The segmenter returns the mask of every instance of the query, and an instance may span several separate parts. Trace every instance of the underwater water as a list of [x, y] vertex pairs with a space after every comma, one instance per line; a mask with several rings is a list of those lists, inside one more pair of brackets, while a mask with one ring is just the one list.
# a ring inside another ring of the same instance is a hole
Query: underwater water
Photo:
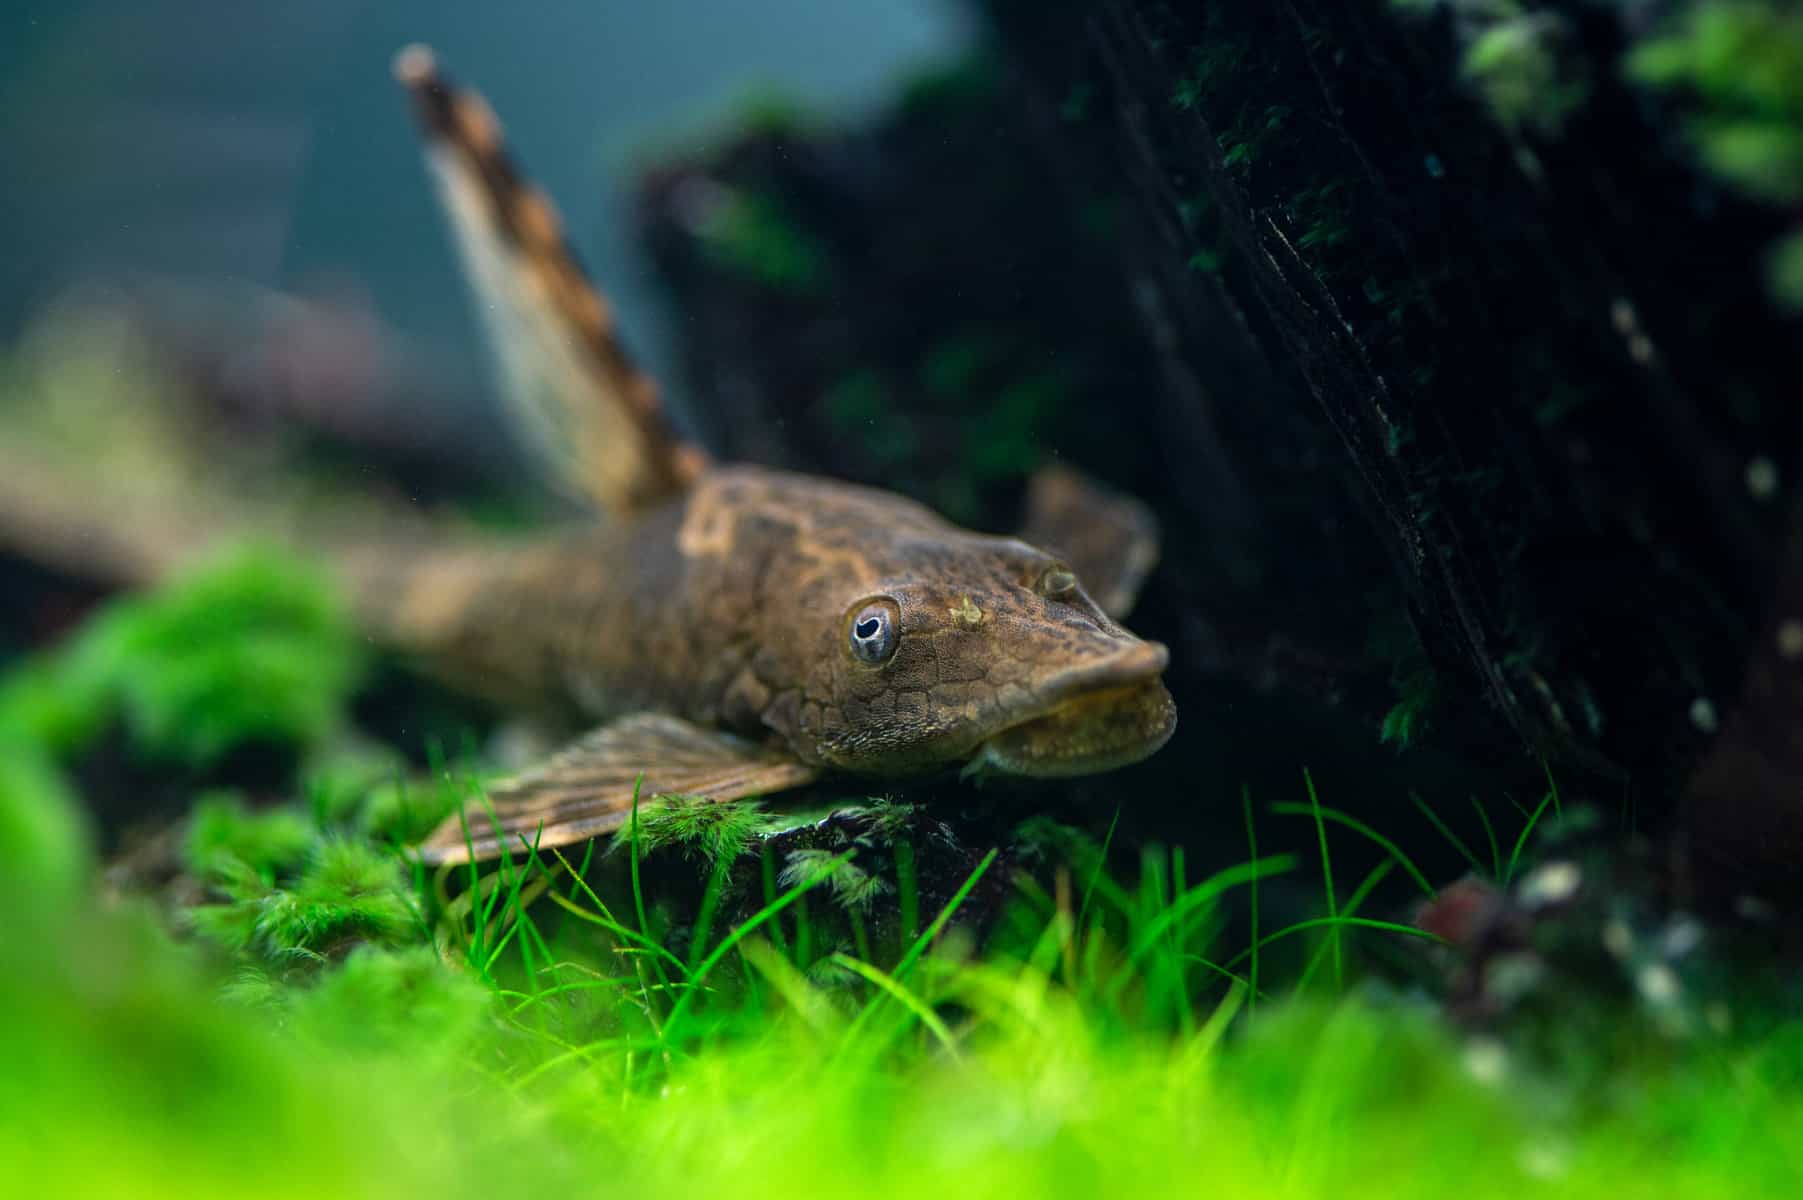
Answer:
[[1803, 1172], [1796, 912], [1803, 901], [1803, 527], [1799, 525], [1803, 15], [1782, 0], [1160, 4], [1131, 0], [623, 5], [302, 7], [84, 4], [21, 14], [0, 49], [9, 220], [0, 239], [0, 1059], [0, 1168], [70, 1194], [758, 1193], [1792, 1195]]

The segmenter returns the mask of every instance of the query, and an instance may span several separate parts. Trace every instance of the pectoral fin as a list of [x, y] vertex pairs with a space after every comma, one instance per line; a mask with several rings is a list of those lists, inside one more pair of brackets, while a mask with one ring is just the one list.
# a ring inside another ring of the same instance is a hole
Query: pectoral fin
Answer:
[[1111, 618], [1122, 619], [1132, 608], [1146, 577], [1158, 559], [1159, 533], [1155, 517], [1142, 502], [1106, 488], [1070, 467], [1055, 465], [1040, 469], [1029, 482], [1026, 522], [1020, 536], [1029, 543], [1064, 557], [1094, 600]]
[[641, 804], [660, 795], [695, 795], [718, 801], [777, 792], [807, 784], [818, 776], [819, 770], [750, 741], [660, 714], [636, 713], [576, 740], [540, 765], [487, 789], [493, 812], [468, 804], [461, 820], [453, 814], [418, 847], [427, 863], [455, 863], [499, 857], [503, 848], [520, 855], [531, 845], [547, 850], [616, 831], [629, 821], [636, 784]]
[[620, 342], [612, 312], [580, 264], [547, 197], [526, 181], [504, 145], [497, 119], [480, 96], [447, 81], [427, 48], [413, 45], [396, 58], [395, 73], [412, 94], [440, 195], [501, 371], [504, 394], [517, 429], [563, 489], [613, 512], [628, 512], [684, 489], [706, 464], [702, 450], [674, 435], [662, 410], [655, 382], [633, 362]]

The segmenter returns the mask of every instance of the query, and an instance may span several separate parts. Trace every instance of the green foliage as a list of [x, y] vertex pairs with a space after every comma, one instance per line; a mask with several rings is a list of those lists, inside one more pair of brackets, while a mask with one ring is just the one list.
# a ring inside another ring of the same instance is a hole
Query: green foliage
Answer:
[[[1773, 0], [1693, 0], [1680, 6], [1661, 36], [1640, 43], [1626, 59], [1626, 72], [1634, 82], [1678, 95], [1688, 115], [1686, 130], [1704, 166], [1729, 185], [1756, 200], [1791, 209], [1803, 203], [1803, 8]], [[1767, 267], [1773, 296], [1786, 307], [1803, 311], [1803, 232], [1793, 232], [1774, 247]]]
[[183, 851], [186, 868], [200, 878], [222, 881], [248, 877], [272, 884], [278, 873], [293, 870], [304, 860], [315, 838], [314, 824], [299, 812], [285, 806], [256, 813], [246, 811], [240, 798], [227, 792], [199, 796], [189, 817]]
[[817, 295], [827, 284], [832, 270], [829, 250], [787, 214], [773, 196], [735, 192], [723, 197], [699, 229], [703, 250], [717, 263], [775, 291], [803, 295]]
[[[644, 801], [639, 807], [636, 833], [640, 855], [673, 848], [698, 857], [712, 865], [728, 863], [744, 854], [754, 838], [774, 830], [781, 822], [765, 812], [760, 802], [741, 800], [717, 803], [701, 797], [666, 796]], [[616, 852], [628, 847], [634, 833], [630, 826], [615, 833], [612, 846]]]
[[1531, 131], [1550, 138], [1560, 133], [1566, 120], [1589, 99], [1589, 83], [1561, 49], [1567, 30], [1557, 15], [1544, 11], [1523, 11], [1513, 4], [1497, 5], [1500, 15], [1486, 23], [1465, 48], [1461, 72], [1479, 92], [1497, 120], [1508, 129]]
[[[1042, 819], [1021, 840], [1067, 874], [1055, 895], [1019, 876], [1016, 907], [979, 955], [959, 924], [976, 890], [1001, 886], [993, 853], [890, 962], [834, 947], [805, 962], [775, 936], [812, 891], [845, 879], [849, 853], [807, 854], [761, 908], [680, 954], [616, 914], [563, 863], [482, 874], [468, 904], [414, 892], [390, 851], [320, 836], [298, 866], [273, 822], [214, 800], [201, 838], [233, 903], [189, 910], [198, 926], [223, 913], [241, 924], [224, 978], [127, 907], [96, 908], [74, 891], [33, 895], [37, 920], [12, 920], [0, 950], [0, 1169], [49, 1191], [145, 1195], [392, 1195], [792, 1193], [799, 1178], [818, 1191], [855, 1194], [1182, 1195], [1512, 1196], [1548, 1186], [1563, 1195], [1784, 1196], [1803, 1164], [1803, 1146], [1772, 1133], [1803, 1122], [1803, 1036], [1786, 1016], [1764, 1034], [1651, 1051], [1631, 1034], [1580, 1045], [1571, 1054], [1612, 1055], [1597, 1092], [1576, 1091], [1497, 1039], [1464, 1041], [1430, 1010], [1371, 989], [1284, 1000], [1267, 961], [1262, 998], [1219, 945], [1227, 906], [1298, 863], [1279, 856], [1190, 880], [1181, 852], [1148, 851], [1131, 885], [1104, 870], [1104, 849]], [[1364, 887], [1334, 900], [1338, 917], [1297, 923], [1258, 939], [1270, 951], [1331, 928], [1349, 961], [1360, 937], [1395, 939], [1397, 927], [1357, 915]], [[1338, 831], [1396, 847], [1312, 797], [1282, 811], [1314, 822], [1324, 856]], [[35, 801], [65, 830], [71, 801], [52, 787]], [[434, 947], [481, 943], [480, 971]], [[278, 875], [269, 887], [239, 868], [260, 856]]]
[[29, 665], [0, 687], [0, 723], [61, 754], [77, 749], [113, 719], [122, 720], [135, 745], [147, 756], [195, 767], [209, 766], [235, 747], [256, 741], [304, 746], [319, 742], [336, 724], [359, 667], [354, 645], [330, 591], [318, 577], [288, 559], [261, 552], [243, 551], [215, 560], [157, 591], [115, 600], [52, 657]]
[[[997, 88], [994, 67], [982, 57], [969, 57], [952, 61], [941, 67], [931, 67], [913, 74], [905, 81], [897, 101], [898, 109], [909, 118], [924, 120], [957, 120], [993, 96]], [[1066, 119], [1074, 119], [1068, 99], [1064, 107]]]
[[396, 859], [361, 842], [328, 837], [312, 844], [307, 863], [291, 887], [272, 886], [258, 878], [234, 859], [216, 858], [222, 867], [218, 883], [230, 898], [227, 903], [193, 909], [189, 916], [199, 931], [237, 953], [255, 953], [271, 961], [318, 960], [365, 942], [396, 945], [424, 931], [423, 919]]
[[920, 449], [920, 437], [912, 417], [901, 407], [894, 404], [884, 377], [878, 371], [865, 369], [846, 376], [829, 389], [823, 399], [827, 416], [834, 433], [839, 437], [856, 440], [878, 466], [897, 467], [912, 459]]
[[864, 869], [843, 854], [822, 848], [805, 848], [791, 852], [779, 880], [783, 887], [813, 886], [820, 883], [827, 884], [838, 903], [849, 909], [860, 911], [867, 910], [876, 899], [892, 889], [882, 877]]
[[1803, 10], [1765, 0], [1696, 0], [1683, 6], [1665, 34], [1636, 46], [1626, 63], [1630, 78], [1655, 88], [1683, 90], [1699, 102], [1690, 127], [1706, 162], [1721, 175], [1756, 196], [1778, 203], [1794, 203], [1803, 193]]
[[91, 679], [74, 677], [71, 672], [59, 669], [59, 659], [40, 659], [16, 667], [0, 681], [0, 728], [17, 740], [47, 752], [63, 752], [85, 744], [102, 730], [109, 710], [105, 691]]
[[368, 1051], [389, 1050], [442, 1057], [466, 1049], [489, 1025], [495, 1010], [493, 991], [472, 977], [448, 970], [431, 946], [416, 946], [392, 951], [365, 944], [352, 951], [340, 966], [323, 974], [315, 985], [286, 995], [292, 1021], [303, 1033], [317, 1040]]
[[0, 844], [7, 858], [0, 866], [0, 908], [16, 923], [26, 902], [28, 912], [38, 898], [60, 905], [68, 905], [86, 884], [90, 873], [89, 831], [77, 805], [55, 765], [38, 748], [26, 742], [0, 737]]
[[1787, 308], [1803, 312], [1803, 230], [1786, 235], [1771, 251], [1767, 266], [1769, 283], [1775, 298]]
[[[959, 402], [963, 416], [960, 480], [980, 485], [1019, 478], [1031, 472], [1042, 460], [1042, 438], [1052, 416], [1068, 405], [1071, 380], [1057, 367], [1022, 364], [1023, 353], [1015, 338], [992, 330], [971, 330], [936, 343], [920, 367], [921, 382], [932, 396], [943, 402]], [[970, 398], [981, 395], [985, 402], [973, 405]]]
[[1426, 731], [1439, 698], [1439, 677], [1412, 625], [1404, 616], [1386, 605], [1382, 597], [1373, 597], [1373, 615], [1367, 641], [1368, 650], [1377, 660], [1391, 663], [1390, 683], [1396, 694], [1396, 702], [1384, 716], [1379, 729], [1380, 742], [1405, 750], [1417, 744]]
[[[1423, 932], [1384, 918], [1373, 891], [1393, 866], [1433, 890], [1398, 844], [1315, 796], [1268, 810], [1311, 823], [1325, 916], [1269, 919], [1313, 886], [1285, 877], [1261, 911], [1260, 888], [1305, 868], [1294, 856], [1257, 854], [1253, 805], [1246, 799], [1250, 862], [1199, 872], [1178, 849], [1143, 848], [1134, 879], [1110, 871], [1110, 844], [1041, 818], [1024, 827], [1006, 859], [991, 851], [951, 892], [921, 890], [905, 807], [869, 804], [786, 857], [764, 891], [713, 921], [726, 865], [809, 819], [676, 798], [646, 803], [618, 849], [630, 858], [631, 897], [610, 908], [622, 864], [561, 855], [428, 875], [397, 850], [463, 796], [451, 777], [409, 789], [392, 757], [337, 740], [346, 682], [321, 695], [302, 794], [287, 806], [251, 812], [233, 795], [202, 796], [185, 837], [184, 860], [209, 892], [178, 916], [202, 944], [178, 944], [134, 904], [95, 905], [84, 895], [93, 870], [78, 808], [49, 759], [124, 708], [109, 672], [77, 673], [58, 657], [9, 685], [10, 702], [34, 717], [0, 737], [0, 899], [8, 918], [0, 962], [0, 1170], [50, 1193], [209, 1195], [749, 1194], [942, 1192], [959, 1195], [1516, 1195], [1542, 1186], [1570, 1195], [1785, 1195], [1803, 1167], [1803, 1146], [1775, 1134], [1803, 1122], [1803, 1033], [1781, 1010], [1762, 1032], [1720, 1037], [1698, 1020], [1672, 1032], [1630, 1004], [1608, 1011], [1610, 1038], [1579, 1039], [1556, 1076], [1503, 1040], [1467, 1041], [1428, 1007], [1358, 983], [1367, 950], [1422, 946]], [[683, 928], [641, 890], [641, 858], [677, 852], [712, 863], [704, 915]], [[1515, 874], [1532, 829], [1561, 806], [1550, 780], [1546, 799], [1499, 840], [1484, 817], [1495, 876]], [[273, 613], [298, 647], [325, 629], [259, 600], [225, 623], [233, 638], [260, 628], [244, 611]], [[1386, 855], [1361, 883], [1336, 874], [1333, 850], [1353, 837]], [[807, 912], [818, 892], [854, 915], [842, 936]], [[166, 637], [201, 637], [204, 621], [143, 621]], [[941, 362], [948, 386], [968, 382], [983, 356]], [[160, 668], [171, 655], [121, 650], [107, 633], [111, 658]], [[228, 676], [253, 692], [273, 676], [247, 669]], [[971, 931], [1007, 899], [980, 951]], [[1232, 929], [1250, 907], [1250, 945]]]
[[354, 830], [378, 844], [393, 846], [411, 845], [426, 837], [448, 815], [455, 810], [458, 798], [454, 789], [447, 787], [412, 787], [406, 779], [398, 777], [374, 784], [363, 794], [354, 819]]

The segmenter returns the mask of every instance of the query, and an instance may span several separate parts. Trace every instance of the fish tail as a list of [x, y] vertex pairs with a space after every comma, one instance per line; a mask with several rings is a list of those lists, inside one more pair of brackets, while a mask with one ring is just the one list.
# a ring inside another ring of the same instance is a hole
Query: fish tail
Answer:
[[638, 365], [620, 342], [613, 310], [585, 272], [548, 197], [525, 178], [505, 143], [499, 122], [482, 96], [449, 81], [429, 48], [413, 44], [396, 55], [394, 74], [410, 93], [439, 193], [496, 354], [513, 422], [562, 487], [615, 512], [630, 512], [683, 489], [706, 467], [706, 454], [671, 430], [654, 379]]

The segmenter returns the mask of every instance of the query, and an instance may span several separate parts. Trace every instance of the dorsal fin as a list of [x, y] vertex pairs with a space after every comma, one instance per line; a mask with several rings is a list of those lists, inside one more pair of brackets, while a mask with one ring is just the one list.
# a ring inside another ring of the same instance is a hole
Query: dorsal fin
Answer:
[[401, 51], [394, 63], [395, 77], [409, 89], [426, 143], [427, 156], [499, 363], [515, 425], [553, 472], [557, 485], [617, 513], [630, 512], [684, 489], [707, 465], [704, 452], [673, 434], [660, 404], [656, 382], [636, 365], [619, 342], [611, 308], [594, 287], [563, 234], [562, 223], [545, 194], [525, 180], [506, 148], [497, 118], [479, 94], [451, 84], [427, 47], [415, 45]]

